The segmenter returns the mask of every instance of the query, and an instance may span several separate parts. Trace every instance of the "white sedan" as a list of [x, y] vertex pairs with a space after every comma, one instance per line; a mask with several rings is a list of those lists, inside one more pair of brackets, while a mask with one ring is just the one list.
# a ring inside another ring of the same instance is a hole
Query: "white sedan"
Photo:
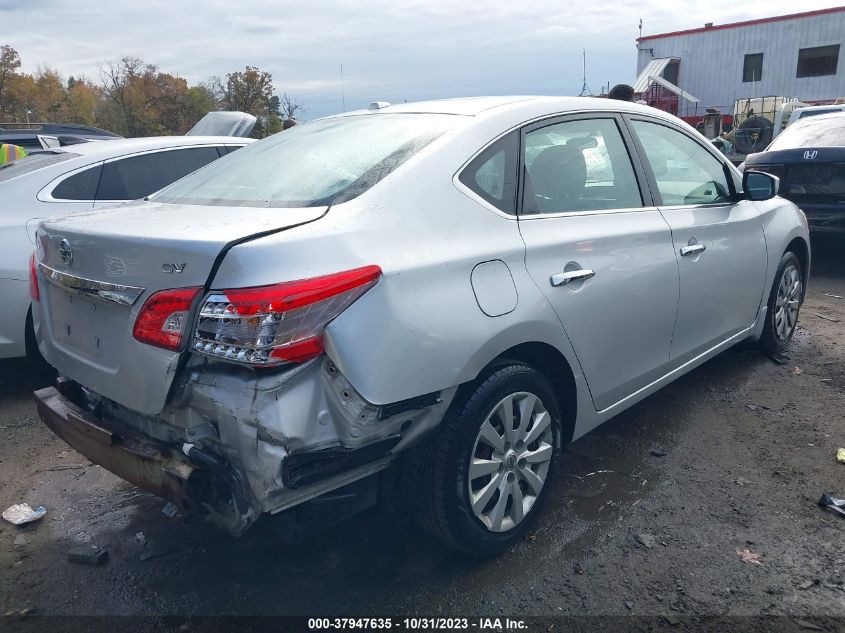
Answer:
[[145, 197], [193, 171], [251, 142], [249, 138], [212, 136], [177, 136], [94, 141], [35, 153], [23, 159], [0, 166], [0, 305], [0, 358], [20, 357], [37, 350], [32, 334], [27, 261], [34, 248], [34, 230], [41, 219], [77, 212]]

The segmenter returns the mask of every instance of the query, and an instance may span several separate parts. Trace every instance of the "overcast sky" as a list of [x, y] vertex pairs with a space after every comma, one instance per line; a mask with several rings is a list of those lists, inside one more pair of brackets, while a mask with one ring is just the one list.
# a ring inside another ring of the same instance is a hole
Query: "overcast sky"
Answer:
[[462, 2], [439, 0], [316, 0], [293, 3], [267, 0], [0, 0], [0, 44], [8, 43], [19, 51], [25, 72], [34, 72], [40, 64], [52, 67], [64, 74], [98, 79], [97, 64], [126, 55], [135, 56], [194, 82], [252, 65], [272, 73], [277, 93], [286, 92], [306, 105], [305, 119], [342, 110], [340, 67], [342, 63], [346, 109], [361, 107], [374, 100], [400, 101], [485, 94], [579, 94], [582, 85], [581, 50], [587, 50], [587, 83], [596, 94], [604, 83], [633, 82], [636, 65], [635, 38], [642, 18], [644, 35], [703, 26], [705, 22], [723, 23], [836, 6], [836, 2], [769, 0], [715, 3], [710, 0], [595, 1], [583, 0], [466, 0]]

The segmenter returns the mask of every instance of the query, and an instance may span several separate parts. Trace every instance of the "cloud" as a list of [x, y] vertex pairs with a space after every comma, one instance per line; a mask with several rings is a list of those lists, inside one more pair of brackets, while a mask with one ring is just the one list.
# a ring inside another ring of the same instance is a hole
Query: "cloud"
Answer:
[[[705, 0], [652, 0], [646, 3], [621, 0], [599, 4], [588, 0], [555, 1], [547, 0], [479, 0], [461, 3], [444, 0], [324, 0], [310, 3], [249, 0], [234, 3], [229, 0], [149, 0], [143, 4], [131, 0], [0, 0], [0, 44], [7, 43], [19, 50], [25, 71], [34, 71], [39, 64], [54, 67], [65, 75], [97, 77], [97, 64], [126, 55], [135, 56], [195, 82], [253, 65], [272, 72], [277, 90], [288, 92], [306, 105], [309, 118], [324, 115], [342, 109], [340, 63], [343, 67], [346, 107], [359, 107], [375, 99], [394, 101], [481, 94], [524, 93], [577, 94], [581, 86], [581, 50], [587, 48], [588, 83], [595, 92], [603, 83], [632, 82], [636, 63], [634, 43], [642, 17], [645, 34], [701, 26], [706, 21], [721, 23], [796, 11], [794, 3], [777, 0], [714, 5]], [[831, 5], [817, 0], [806, 0], [800, 11]]]

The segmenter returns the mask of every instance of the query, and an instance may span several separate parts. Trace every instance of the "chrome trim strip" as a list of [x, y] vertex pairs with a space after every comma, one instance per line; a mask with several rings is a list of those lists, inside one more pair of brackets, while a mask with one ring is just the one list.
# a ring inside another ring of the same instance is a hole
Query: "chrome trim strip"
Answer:
[[39, 262], [39, 268], [45, 279], [52, 284], [62, 289], [91, 299], [128, 306], [132, 306], [145, 289], [143, 288], [92, 280], [59, 271]]

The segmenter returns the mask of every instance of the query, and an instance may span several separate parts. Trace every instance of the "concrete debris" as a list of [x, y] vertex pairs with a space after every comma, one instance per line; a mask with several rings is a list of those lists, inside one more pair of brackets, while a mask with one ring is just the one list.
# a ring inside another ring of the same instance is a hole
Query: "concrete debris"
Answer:
[[84, 545], [71, 548], [68, 552], [68, 561], [94, 566], [98, 566], [104, 563], [108, 557], [108, 551], [96, 545]]
[[26, 536], [22, 534], [18, 534], [14, 540], [14, 545], [19, 547], [27, 545], [31, 542]]
[[798, 585], [799, 589], [805, 590], [808, 589], [816, 584], [815, 581], [809, 579], [802, 582]]
[[667, 455], [667, 451], [662, 447], [656, 446], [658, 447], [654, 447], [650, 450], [650, 454], [655, 457], [663, 457]]
[[20, 525], [38, 520], [46, 514], [45, 508], [41, 505], [34, 511], [28, 504], [24, 503], [10, 506], [2, 514], [3, 519], [15, 525]]
[[143, 545], [145, 545], [147, 541], [147, 540], [143, 532], [139, 532], [135, 534], [135, 537], [137, 541]]
[[635, 539], [642, 545], [646, 548], [650, 549], [655, 546], [656, 540], [652, 534], [638, 534]]
[[763, 564], [760, 559], [763, 558], [761, 554], [752, 552], [747, 548], [742, 548], [744, 549], [737, 548], [736, 551], [742, 561], [745, 562], [758, 565], [763, 567]]
[[669, 626], [674, 627], [680, 625], [680, 619], [673, 614], [669, 613], [661, 613], [661, 617]]

